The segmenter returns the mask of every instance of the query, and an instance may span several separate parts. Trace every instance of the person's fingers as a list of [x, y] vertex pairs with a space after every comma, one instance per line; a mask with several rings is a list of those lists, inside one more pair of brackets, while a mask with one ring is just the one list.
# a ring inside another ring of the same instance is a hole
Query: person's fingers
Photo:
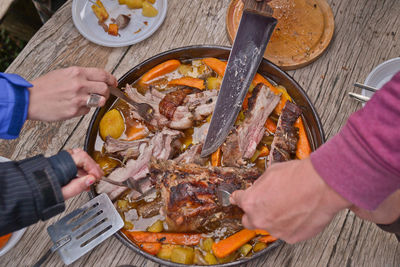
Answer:
[[250, 220], [248, 216], [245, 213], [242, 217], [242, 223], [244, 228], [249, 229], [254, 229], [256, 228]]
[[87, 92], [89, 95], [92, 94], [97, 94], [104, 97], [106, 99], [108, 99], [110, 93], [109, 88], [107, 84], [103, 82], [91, 81], [86, 81], [85, 86], [87, 88]]
[[70, 153], [75, 163], [78, 168], [81, 168], [88, 173], [93, 175], [94, 176], [98, 179], [102, 177], [103, 173], [100, 167], [99, 166], [86, 152], [79, 148], [74, 148]]
[[236, 205], [240, 207], [242, 207], [241, 204], [244, 192], [246, 191], [242, 190], [238, 190], [236, 191], [235, 191], [231, 194], [230, 199], [229, 198], [231, 204]]
[[89, 175], [85, 176], [73, 179], [72, 181], [62, 188], [62, 193], [65, 200], [77, 195], [82, 192], [88, 189], [89, 186], [93, 184], [96, 180], [92, 175]]
[[111, 86], [117, 86], [117, 80], [113, 75], [106, 71], [102, 69], [96, 68], [85, 68], [84, 67], [83, 72], [87, 79], [91, 81], [104, 82]]

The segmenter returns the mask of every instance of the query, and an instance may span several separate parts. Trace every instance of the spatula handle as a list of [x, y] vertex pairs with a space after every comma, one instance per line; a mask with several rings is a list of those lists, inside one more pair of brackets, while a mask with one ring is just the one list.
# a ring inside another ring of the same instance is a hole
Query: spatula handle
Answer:
[[53, 252], [52, 248], [50, 248], [33, 266], [34, 267], [38, 267], [42, 266], [42, 263], [43, 265], [45, 261], [50, 257]]

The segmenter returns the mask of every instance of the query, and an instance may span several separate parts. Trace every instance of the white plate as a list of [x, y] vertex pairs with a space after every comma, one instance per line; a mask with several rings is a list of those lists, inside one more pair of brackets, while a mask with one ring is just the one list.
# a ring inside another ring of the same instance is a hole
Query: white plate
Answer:
[[[0, 256], [4, 255], [6, 253], [12, 248], [16, 245], [23, 235], [26, 230], [26, 228], [24, 228], [15, 232], [14, 232], [6, 244], [1, 250], [0, 248]], [[0, 157], [0, 162], [3, 162], [8, 161], [10, 160], [1, 156]]]
[[109, 18], [104, 22], [108, 25], [111, 21], [111, 17], [115, 19], [119, 14], [131, 15], [131, 20], [127, 27], [119, 31], [119, 36], [114, 36], [107, 34], [99, 24], [98, 26], [98, 20], [91, 8], [93, 4], [87, 0], [73, 0], [72, 7], [72, 16], [74, 24], [80, 33], [86, 38], [92, 42], [103, 46], [114, 47], [121, 47], [131, 45], [139, 42], [151, 36], [161, 25], [166, 17], [167, 9], [167, 0], [156, 0], [154, 6], [158, 11], [157, 17], [144, 17], [141, 13], [143, 9], [130, 9], [125, 5], [119, 5], [117, 0], [102, 0], [102, 2], [109, 14]]
[[[384, 62], [379, 65], [373, 69], [364, 82], [365, 85], [368, 85], [379, 89], [386, 83], [391, 80], [391, 79], [396, 73], [400, 71], [400, 57], [397, 57]], [[372, 97], [373, 94], [374, 93], [363, 89], [361, 93], [365, 96]]]

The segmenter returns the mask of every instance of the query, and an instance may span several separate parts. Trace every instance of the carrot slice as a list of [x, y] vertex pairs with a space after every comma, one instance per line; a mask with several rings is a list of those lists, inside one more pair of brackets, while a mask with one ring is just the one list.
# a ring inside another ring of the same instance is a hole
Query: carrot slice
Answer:
[[268, 80], [258, 73], [257, 73], [254, 78], [252, 83], [255, 87], [258, 83], [263, 83], [265, 85], [270, 88], [270, 90], [276, 94], [278, 94], [280, 93], [278, 89], [271, 84]]
[[109, 24], [108, 33], [109, 34], [114, 36], [118, 36], [118, 25], [116, 24]]
[[156, 233], [140, 231], [131, 231], [121, 230], [131, 240], [136, 243], [155, 243], [159, 242], [163, 244], [187, 245], [195, 245], [199, 244], [199, 243], [202, 238], [201, 234], [177, 233]]
[[269, 235], [271, 234], [267, 231], [262, 229], [256, 229], [254, 230], [257, 236], [258, 235]]
[[232, 235], [225, 239], [215, 243], [212, 245], [212, 249], [215, 256], [219, 258], [224, 258], [238, 249], [249, 241], [256, 236], [256, 232], [254, 230], [244, 229]]
[[222, 61], [216, 58], [205, 58], [201, 60], [203, 61], [202, 62], [209, 67], [215, 72], [219, 75], [222, 76], [224, 75], [227, 64], [227, 62], [226, 61]]
[[277, 127], [276, 123], [269, 118], [268, 117], [265, 124], [265, 128], [271, 133], [275, 133]]
[[269, 243], [275, 242], [277, 239], [278, 241], [278, 239], [270, 235], [266, 235], [259, 238], [260, 243], [261, 242], [266, 243], [268, 244]]
[[161, 243], [159, 242], [149, 242], [147, 243], [138, 243], [137, 245], [144, 251], [152, 255], [156, 255], [161, 249]]
[[264, 157], [268, 155], [269, 154], [269, 150], [267, 146], [263, 146], [260, 151], [260, 153], [258, 157]]
[[311, 149], [310, 145], [305, 129], [303, 121], [301, 117], [299, 117], [296, 121], [294, 125], [294, 127], [296, 127], [300, 130], [298, 131], [299, 135], [299, 139], [297, 143], [296, 154], [297, 158], [299, 159], [303, 159], [307, 157], [311, 154]]
[[142, 83], [147, 83], [153, 79], [171, 72], [177, 69], [181, 64], [179, 60], [168, 60], [154, 67], [147, 72], [143, 75], [140, 81]]
[[135, 122], [132, 126], [127, 127], [127, 129], [125, 133], [126, 135], [126, 140], [132, 141], [141, 139], [149, 135], [149, 131], [147, 129], [143, 124], [139, 122]]
[[183, 78], [174, 79], [168, 82], [168, 85], [180, 85], [192, 87], [200, 89], [200, 90], [204, 90], [205, 89], [204, 80], [198, 78], [188, 77], [181, 77]]
[[10, 233], [2, 236], [0, 236], [0, 250], [5, 244], [6, 246], [6, 244], [10, 238], [12, 234]]
[[222, 153], [221, 148], [220, 146], [216, 151], [212, 153], [211, 158], [211, 162], [212, 166], [221, 166]]

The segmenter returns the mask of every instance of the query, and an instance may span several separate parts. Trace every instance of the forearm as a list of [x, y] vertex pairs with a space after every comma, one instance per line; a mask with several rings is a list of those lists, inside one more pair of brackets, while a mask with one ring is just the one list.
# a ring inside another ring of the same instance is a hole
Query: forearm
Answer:
[[327, 184], [352, 203], [362, 208], [371, 210], [377, 208], [380, 203], [400, 187], [400, 142], [398, 122], [400, 121], [400, 72], [378, 92], [374, 96], [363, 109], [353, 114], [342, 130], [334, 137], [310, 156], [315, 169]]
[[[65, 210], [64, 199], [61, 192], [61, 185], [76, 176], [76, 167], [71, 157], [68, 158], [63, 150], [51, 160], [42, 156], [38, 156], [17, 162], [6, 162], [0, 164], [1, 168], [0, 181], [1, 181], [0, 194], [1, 199], [0, 204], [0, 235], [15, 231], [32, 224], [40, 220], [46, 220]], [[62, 159], [64, 163], [60, 170], [59, 166], [53, 166], [51, 162], [57, 161], [57, 159]]]

